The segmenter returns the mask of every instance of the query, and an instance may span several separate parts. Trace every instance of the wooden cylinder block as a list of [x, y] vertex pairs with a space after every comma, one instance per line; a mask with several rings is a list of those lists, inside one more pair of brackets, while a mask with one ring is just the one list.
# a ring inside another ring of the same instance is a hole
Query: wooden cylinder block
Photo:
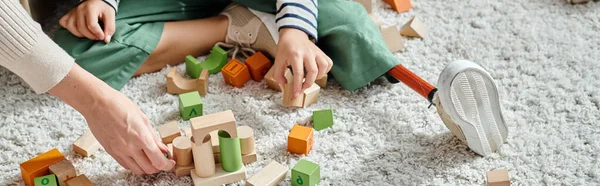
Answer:
[[196, 174], [197, 175], [204, 178], [212, 176], [216, 171], [215, 162], [212, 149], [212, 145], [210, 135], [206, 135], [208, 136], [201, 142], [196, 143], [192, 142], [192, 149], [194, 161], [194, 166]]
[[189, 137], [183, 136], [179, 136], [174, 139], [172, 145], [173, 143], [173, 150], [174, 150], [173, 154], [173, 158], [176, 162], [177, 165], [183, 166], [191, 164], [192, 162], [193, 155], [192, 154], [192, 143]]
[[241, 152], [242, 155], [246, 155], [251, 153], [254, 152], [255, 145], [254, 138], [254, 133], [252, 128], [248, 126], [242, 126], [238, 127], [238, 137], [240, 138]]
[[[220, 130], [218, 133], [219, 138], [220, 150], [222, 165], [223, 170], [227, 172], [234, 172], [238, 170], [243, 167], [242, 156], [241, 158], [240, 139], [238, 138], [233, 138], [225, 131]], [[213, 158], [214, 161], [214, 157]]]

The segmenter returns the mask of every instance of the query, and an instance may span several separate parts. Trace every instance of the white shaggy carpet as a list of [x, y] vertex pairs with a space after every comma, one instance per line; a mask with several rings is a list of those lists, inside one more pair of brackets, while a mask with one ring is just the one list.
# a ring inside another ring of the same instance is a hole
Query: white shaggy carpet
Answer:
[[[333, 82], [321, 94], [318, 103], [306, 109], [291, 109], [280, 106], [281, 94], [268, 89], [264, 83], [250, 82], [242, 90], [225, 85], [220, 74], [210, 76], [210, 94], [203, 98], [205, 114], [232, 109], [239, 124], [254, 127], [259, 161], [248, 166], [248, 175], [252, 176], [270, 161], [275, 160], [291, 167], [302, 157], [321, 165], [321, 185], [481, 185], [485, 183], [486, 171], [494, 169], [509, 169], [512, 185], [600, 185], [600, 51], [600, 2], [593, 2], [583, 5], [570, 5], [564, 0], [497, 1], [487, 0], [413, 0], [414, 9], [407, 13], [397, 14], [381, 1], [377, 0], [375, 13], [384, 19], [386, 25], [401, 25], [416, 14], [431, 28], [428, 39], [408, 39], [406, 45], [407, 51], [395, 54], [403, 64], [434, 84], [445, 64], [457, 59], [469, 59], [487, 68], [497, 81], [501, 94], [501, 101], [510, 132], [506, 143], [497, 153], [487, 157], [481, 157], [473, 153], [446, 129], [433, 108], [427, 108], [427, 102], [402, 84], [392, 84], [380, 79], [371, 85], [352, 92], [345, 91]], [[182, 185], [191, 183], [190, 177], [176, 177], [171, 172], [147, 176], [136, 176], [120, 167], [104, 150], [87, 159], [74, 154], [70, 146], [87, 128], [84, 119], [69, 106], [48, 95], [35, 95], [21, 79], [4, 69], [0, 70], [0, 185], [22, 185], [19, 163], [55, 147], [59, 148], [75, 165], [79, 172], [85, 174], [97, 185]], [[122, 91], [143, 109], [155, 127], [178, 118], [177, 97], [166, 93], [165, 80], [167, 68], [159, 72], [131, 80]], [[312, 111], [324, 108], [335, 108], [335, 124], [332, 128], [315, 133], [315, 144], [309, 156], [291, 155], [286, 150], [286, 137], [294, 122], [310, 116]], [[290, 185], [289, 175], [284, 185]], [[190, 125], [182, 122], [181, 127]]]

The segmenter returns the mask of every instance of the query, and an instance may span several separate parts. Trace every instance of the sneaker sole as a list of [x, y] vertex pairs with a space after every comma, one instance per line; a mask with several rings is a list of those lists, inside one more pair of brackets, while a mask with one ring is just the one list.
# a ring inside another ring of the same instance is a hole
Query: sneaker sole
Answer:
[[508, 133], [507, 126], [502, 113], [499, 101], [499, 97], [497, 87], [492, 77], [480, 66], [472, 62], [464, 60], [459, 60], [451, 63], [443, 70], [438, 81], [438, 92], [442, 106], [446, 112], [456, 124], [460, 126], [466, 139], [467, 144], [472, 150], [481, 155], [486, 156], [496, 151], [505, 141]]

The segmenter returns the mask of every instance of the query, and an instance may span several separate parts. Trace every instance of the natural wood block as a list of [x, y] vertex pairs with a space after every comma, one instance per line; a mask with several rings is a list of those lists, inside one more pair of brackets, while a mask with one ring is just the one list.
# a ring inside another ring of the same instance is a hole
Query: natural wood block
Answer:
[[194, 168], [192, 172], [196, 171], [194, 174], [200, 177], [209, 177], [215, 174], [216, 169], [215, 161], [213, 155], [211, 144], [211, 140], [210, 136], [206, 136], [206, 138], [198, 138], [204, 140], [196, 142], [195, 137], [192, 143], [192, 151], [194, 162]]
[[208, 76], [209, 74], [207, 69], [202, 70], [198, 78], [199, 79], [189, 79], [185, 78], [178, 74], [175, 68], [171, 68], [167, 76], [167, 92], [171, 94], [180, 94], [194, 91], [198, 91], [201, 96], [205, 96], [207, 92], [208, 86]]
[[249, 81], [251, 79], [250, 72], [248, 68], [245, 64], [241, 62], [236, 59], [233, 59], [227, 63], [223, 68], [221, 72], [223, 76], [226, 83], [239, 88], [243, 87], [245, 83]]
[[66, 181], [77, 176], [76, 170], [72, 163], [68, 160], [64, 159], [54, 164], [49, 166], [49, 169], [50, 173], [56, 175], [59, 185], [64, 186], [66, 186]]
[[[257, 161], [257, 156], [256, 152], [251, 152], [251, 153], [244, 155], [242, 155], [242, 163], [245, 165], [252, 163]], [[220, 153], [215, 153], [214, 156], [215, 163], [221, 163], [221, 158]]]
[[243, 165], [239, 170], [232, 172], [228, 172], [224, 171], [221, 167], [221, 165], [217, 165], [215, 174], [210, 177], [204, 178], [197, 175], [196, 176], [196, 172], [193, 168], [190, 172], [194, 186], [215, 186], [232, 183], [247, 179], [246, 178], [246, 169]]
[[266, 166], [258, 173], [253, 176], [246, 181], [246, 185], [249, 186], [276, 186], [280, 184], [285, 178], [288, 171], [288, 168], [282, 165], [275, 161], [273, 161]]
[[291, 75], [290, 77], [286, 77], [288, 83], [284, 84], [283, 93], [283, 97], [282, 104], [285, 106], [289, 106], [302, 107], [303, 105], [304, 100], [304, 96], [302, 93], [297, 96], [298, 97], [294, 97], [294, 86], [293, 88], [294, 79]]
[[395, 26], [390, 26], [392, 27], [383, 28], [381, 31], [383, 37], [386, 44], [388, 48], [391, 52], [403, 51], [404, 49], [404, 40]]
[[241, 126], [237, 128], [238, 132], [238, 136], [240, 140], [241, 152], [242, 155], [250, 154], [250, 153], [254, 152], [255, 145], [254, 136], [254, 132], [252, 128], [248, 126]]
[[184, 120], [188, 120], [195, 117], [202, 116], [203, 114], [203, 105], [202, 100], [198, 92], [197, 91], [193, 91], [193, 92], [184, 93], [179, 95], [179, 108], [181, 115]]
[[[220, 152], [219, 144], [219, 140], [211, 140], [212, 145], [213, 153], [217, 153]], [[218, 139], [218, 130], [214, 130], [209, 133], [211, 137], [211, 139]]]
[[168, 153], [167, 151], [165, 154], [165, 156], [169, 159], [173, 160], [174, 158], [174, 154], [173, 156], [174, 150], [174, 148], [172, 142], [171, 144], [167, 144]]
[[245, 63], [248, 67], [249, 68], [252, 79], [256, 81], [261, 81], [267, 73], [268, 72], [272, 65], [270, 60], [261, 52], [258, 52], [253, 55], [249, 57], [245, 60]]
[[184, 129], [184, 132], [185, 136], [192, 137], [192, 132], [191, 127], [188, 127]]
[[186, 176], [190, 175], [190, 170], [194, 169], [195, 165], [194, 164], [190, 164], [190, 165], [183, 166], [177, 165], [175, 167], [175, 171], [174, 171], [176, 176], [180, 177], [182, 176]]
[[374, 23], [377, 25], [380, 31], [382, 30], [383, 22], [380, 17], [377, 16], [373, 14], [369, 14]]
[[323, 129], [331, 127], [334, 124], [333, 111], [332, 109], [327, 109], [323, 110], [313, 111], [313, 118], [312, 116], [313, 121], [314, 129], [318, 131], [322, 130]]
[[84, 157], [88, 157], [97, 151], [101, 146], [99, 142], [96, 139], [93, 134], [90, 130], [89, 130], [73, 143], [72, 147], [74, 151]]
[[94, 186], [94, 184], [84, 175], [82, 174], [78, 176], [69, 180], [67, 183], [70, 186]]
[[487, 174], [487, 185], [490, 186], [510, 186], [510, 181], [509, 177], [508, 170], [504, 169], [502, 170], [497, 170], [489, 171]]
[[173, 150], [174, 150], [173, 154], [173, 158], [176, 162], [177, 165], [183, 166], [192, 164], [193, 155], [192, 154], [192, 143], [189, 137], [183, 136], [179, 136], [173, 140]]
[[413, 17], [410, 21], [403, 25], [400, 31], [401, 36], [402, 35], [414, 37], [424, 38], [426, 37], [428, 33], [428, 29], [426, 25], [419, 19], [417, 17]]
[[[268, 87], [274, 90], [281, 92], [283, 89], [283, 87], [278, 84], [274, 77], [274, 68], [271, 68], [267, 73], [264, 78], [265, 78], [265, 82], [267, 83]], [[284, 75], [287, 77], [292, 75], [291, 70], [287, 68]]]
[[372, 6], [373, 0], [354, 0], [359, 3], [366, 9], [367, 13], [371, 14], [373, 9]]
[[[237, 138], [237, 132], [236, 121], [232, 111], [228, 110], [226, 111], [220, 112], [199, 117], [191, 119], [190, 121], [193, 135], [194, 139], [204, 139], [211, 132], [217, 130], [223, 130], [227, 132], [233, 138]], [[217, 140], [216, 138], [212, 140]]]
[[320, 86], [316, 85], [318, 84], [313, 84], [313, 85], [305, 90], [304, 89], [303, 95], [304, 99], [303, 104], [303, 108], [306, 108], [317, 101], [320, 91]]
[[172, 121], [168, 123], [160, 126], [157, 129], [161, 138], [163, 143], [167, 144], [172, 143], [172, 142], [176, 137], [181, 136], [181, 132], [178, 123], [178, 121]]
[[57, 148], [51, 150], [37, 156], [31, 159], [20, 164], [20, 166], [22, 177], [25, 183], [30, 186], [34, 186], [34, 179], [37, 177], [44, 176], [49, 174], [49, 166], [50, 166], [64, 159], [64, 157]]
[[54, 174], [50, 174], [50, 175], [43, 176], [35, 178], [34, 181], [35, 186], [58, 186], [58, 181], [57, 183], [56, 177]]
[[388, 4], [395, 10], [400, 13], [410, 11], [408, 10], [412, 9], [412, 5], [410, 0], [383, 0]]
[[301, 154], [308, 154], [310, 151], [312, 147], [313, 143], [313, 129], [308, 127], [301, 126], [296, 124], [297, 125], [294, 125], [288, 136], [288, 151], [292, 153]]
[[321, 87], [321, 88], [325, 88], [327, 84], [328, 76], [326, 73], [322, 78], [316, 80], [315, 83]]
[[302, 158], [292, 169], [292, 173], [291, 177], [292, 185], [295, 186], [312, 186], [317, 185], [320, 181], [320, 166], [317, 164], [313, 162], [303, 159]]

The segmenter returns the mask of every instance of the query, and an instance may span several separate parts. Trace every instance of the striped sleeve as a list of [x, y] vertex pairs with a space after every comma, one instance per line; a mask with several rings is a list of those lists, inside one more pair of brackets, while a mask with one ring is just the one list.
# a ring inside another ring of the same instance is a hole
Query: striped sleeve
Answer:
[[[120, 0], [103, 0], [104, 2], [108, 4], [115, 9], [115, 13], [116, 11], [117, 13], [118, 7]], [[79, 3], [83, 2], [84, 1], [86, 0], [80, 0]]]
[[317, 17], [318, 13], [317, 4], [317, 0], [277, 0], [276, 22], [279, 29], [286, 28], [293, 28], [301, 30], [308, 34], [311, 39], [317, 40]]

